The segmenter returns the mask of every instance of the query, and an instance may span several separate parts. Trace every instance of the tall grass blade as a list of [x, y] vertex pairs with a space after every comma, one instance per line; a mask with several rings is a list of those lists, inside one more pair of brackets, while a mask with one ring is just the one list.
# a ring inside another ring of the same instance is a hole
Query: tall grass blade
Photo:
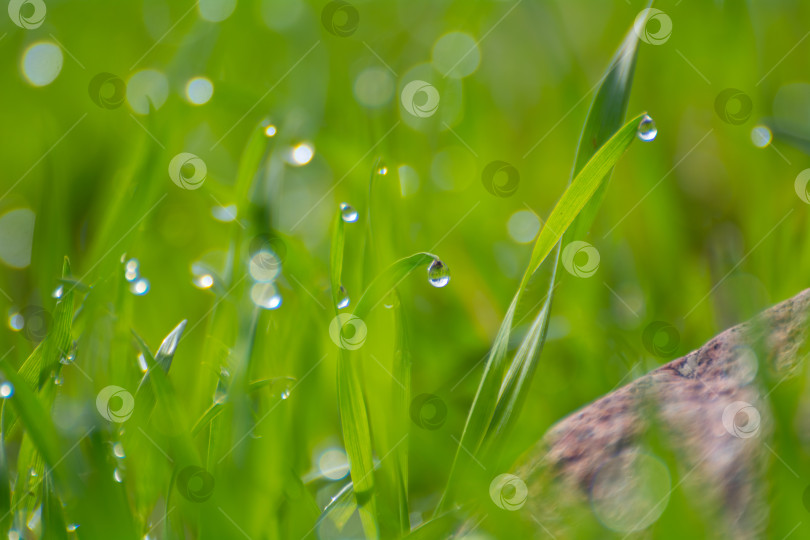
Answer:
[[[468, 460], [465, 452], [478, 453], [488, 434], [501, 432], [520, 403], [537, 361], [545, 336], [560, 250], [559, 241], [584, 209], [595, 213], [595, 206], [587, 206], [603, 185], [614, 165], [636, 137], [638, 125], [644, 115], [643, 113], [618, 128], [625, 111], [635, 62], [637, 37], [631, 29], [613, 60], [600, 86], [584, 130], [570, 184], [555, 206], [540, 232], [533, 249], [530, 260], [519, 287], [505, 316], [487, 360], [483, 376], [469, 413], [444, 494], [437, 508], [437, 514], [447, 508], [457, 476]], [[547, 297], [541, 310], [535, 318], [515, 360], [506, 372], [506, 356], [515, 311], [521, 297], [532, 277], [551, 252], [557, 246]], [[605, 110], [618, 105], [620, 113]], [[618, 126], [612, 130], [609, 123], [615, 121]]]

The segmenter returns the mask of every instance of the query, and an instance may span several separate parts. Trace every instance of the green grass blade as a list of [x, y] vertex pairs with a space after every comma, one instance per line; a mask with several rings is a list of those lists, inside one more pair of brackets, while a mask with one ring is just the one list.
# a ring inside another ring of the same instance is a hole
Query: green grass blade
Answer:
[[14, 395], [6, 400], [11, 403], [25, 428], [27, 434], [46, 464], [51, 468], [58, 485], [64, 489], [75, 487], [72, 476], [69, 472], [62, 458], [65, 454], [63, 444], [50, 416], [35, 392], [7, 360], [0, 360], [0, 370], [4, 376], [14, 387]]
[[340, 210], [338, 210], [333, 221], [333, 230], [331, 242], [330, 259], [330, 280], [333, 305], [337, 314], [340, 293], [342, 270], [345, 242], [345, 236], [344, 223]]
[[467, 452], [478, 453], [486, 434], [485, 426], [489, 426], [496, 408], [502, 381], [505, 358], [515, 310], [521, 296], [533, 275], [601, 184], [603, 180], [636, 137], [638, 127], [644, 112], [628, 122], [611, 137], [587, 162], [560, 198], [540, 232], [519, 288], [505, 317], [487, 361], [484, 374], [473, 402], [452, 467], [447, 487], [436, 511], [444, 510], [449, 500], [451, 489], [459, 470], [459, 460]]
[[582, 169], [575, 177], [555, 206], [540, 232], [533, 249], [529, 264], [520, 288], [525, 288], [532, 275], [539, 267], [586, 204], [596, 192], [603, 180], [612, 169], [621, 156], [636, 138], [639, 124], [646, 113], [641, 113], [629, 121], [620, 129], [590, 158]]
[[[603, 178], [596, 190], [563, 235], [563, 242], [558, 242], [546, 298], [506, 375], [502, 386], [497, 409], [490, 425], [487, 437], [491, 439], [505, 433], [514, 412], [519, 411], [528, 389], [528, 385], [536, 368], [545, 338], [554, 290], [556, 285], [558, 263], [562, 247], [568, 239], [575, 239], [585, 235], [591, 224], [602, 201], [611, 175], [612, 169]], [[621, 128], [627, 110], [637, 54], [638, 36], [632, 28], [620, 46], [605, 74], [591, 106], [584, 125], [572, 171], [572, 179], [579, 174], [600, 147]]]
[[[34, 350], [23, 363], [18, 372], [21, 378], [32, 388], [37, 389], [41, 387], [46, 377], [50, 376], [52, 371], [61, 367], [60, 359], [70, 352], [72, 345], [72, 334], [71, 330], [74, 310], [74, 291], [69, 288], [64, 288], [67, 292], [57, 301], [53, 316], [53, 326], [45, 338]], [[2, 422], [4, 432], [11, 432], [17, 419], [16, 411], [3, 403], [2, 412]], [[70, 274], [70, 264], [66, 257], [63, 262], [62, 279], [67, 278]]]
[[[366, 535], [371, 538], [376, 538], [378, 533], [374, 487], [373, 462], [373, 453], [368, 414], [362, 387], [357, 368], [351, 363], [348, 351], [340, 347], [337, 368], [337, 393], [344, 443], [349, 461], [355, 496]], [[339, 209], [335, 216], [332, 236], [330, 260], [330, 277], [334, 312], [338, 313], [339, 296], [345, 238], [344, 223]]]

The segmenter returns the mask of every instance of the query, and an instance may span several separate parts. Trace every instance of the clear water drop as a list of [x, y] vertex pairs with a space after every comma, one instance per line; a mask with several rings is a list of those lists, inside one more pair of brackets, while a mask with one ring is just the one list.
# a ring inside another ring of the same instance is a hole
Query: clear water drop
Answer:
[[54, 378], [54, 383], [56, 386], [60, 386], [64, 384], [64, 377], [60, 374], [61, 375], [56, 375]]
[[113, 452], [116, 457], [120, 459], [124, 458], [126, 457], [123, 445], [119, 442], [116, 442], [113, 447]]
[[137, 359], [138, 361], [139, 367], [144, 374], [148, 369], [148, 365], [143, 354], [142, 353], [138, 355]]
[[439, 288], [445, 287], [450, 282], [450, 272], [448, 267], [443, 262], [438, 259], [435, 259], [429, 266], [427, 270], [429, 283], [433, 286]]
[[354, 208], [345, 202], [340, 204], [341, 216], [344, 222], [348, 223], [352, 223], [357, 221], [359, 216], [358, 212]]
[[63, 285], [59, 285], [52, 293], [52, 297], [57, 299], [61, 299], [64, 293], [64, 290]]
[[78, 530], [79, 524], [74, 523], [70, 523], [72, 524], [67, 525], [66, 529], [68, 532], [72, 532], [76, 531], [77, 528]]
[[265, 127], [264, 132], [266, 137], [272, 137], [276, 135], [277, 131], [276, 125], [270, 124]]
[[637, 133], [638, 137], [643, 141], [651, 141], [656, 138], [658, 131], [655, 122], [650, 116], [645, 114], [639, 123]]
[[338, 297], [338, 301], [337, 305], [338, 309], [343, 309], [349, 306], [350, 302], [350, 299], [344, 287], [340, 286]]
[[68, 365], [72, 364], [75, 360], [76, 356], [77, 343], [75, 341], [72, 345], [71, 349], [64, 354], [60, 358], [60, 363], [64, 365]]
[[291, 393], [289, 389], [285, 389], [281, 392], [280, 397], [283, 401], [284, 400], [288, 399]]
[[214, 283], [214, 279], [212, 275], [208, 274], [201, 274], [203, 275], [193, 277], [193, 284], [198, 288], [203, 290], [208, 289], [212, 287]]
[[150, 282], [145, 278], [138, 278], [130, 287], [131, 292], [136, 295], [141, 296], [145, 295], [149, 291], [150, 287]]
[[388, 169], [387, 167], [383, 165], [377, 170], [377, 173], [380, 175], [387, 175], [388, 171]]
[[122, 471], [118, 468], [116, 468], [115, 467], [113, 476], [115, 481], [118, 483], [122, 483], [123, 481], [123, 475]]
[[29, 475], [32, 477], [37, 477], [38, 475], [38, 474], [37, 470], [33, 467], [32, 466], [29, 470]]
[[6, 399], [11, 397], [14, 393], [14, 386], [9, 382], [0, 383], [0, 398]]

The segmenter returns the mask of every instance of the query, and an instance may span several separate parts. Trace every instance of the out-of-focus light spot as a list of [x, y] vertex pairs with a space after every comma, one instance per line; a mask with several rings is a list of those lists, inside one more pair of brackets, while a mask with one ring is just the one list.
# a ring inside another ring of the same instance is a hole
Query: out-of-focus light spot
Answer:
[[460, 191], [467, 187], [476, 175], [476, 162], [468, 150], [460, 146], [449, 146], [436, 154], [431, 165], [431, 178], [440, 189], [448, 191]]
[[35, 222], [36, 216], [34, 212], [27, 208], [20, 208], [9, 211], [0, 217], [0, 261], [13, 268], [24, 268], [30, 265]]
[[451, 32], [438, 39], [432, 50], [432, 62], [437, 70], [444, 75], [454, 78], [462, 78], [470, 75], [478, 68], [480, 61], [480, 50], [474, 38], [468, 34], [459, 32]]
[[142, 70], [132, 75], [128, 81], [127, 86], [127, 100], [135, 113], [143, 115], [147, 114], [152, 110], [160, 109], [165, 103], [167, 99], [169, 91], [169, 84], [165, 75], [159, 71], [153, 70]]
[[309, 144], [305, 143], [301, 143], [292, 149], [292, 159], [294, 164], [300, 166], [308, 164], [312, 159], [314, 155], [314, 150]]
[[213, 206], [211, 210], [212, 216], [217, 220], [221, 222], [232, 222], [236, 220], [238, 212], [236, 204], [231, 204], [224, 206]]
[[202, 18], [211, 22], [220, 22], [228, 18], [234, 11], [238, 0], [199, 0], [198, 5], [201, 18]]
[[539, 220], [533, 212], [526, 210], [520, 210], [511, 215], [507, 223], [507, 227], [510, 237], [517, 242], [522, 243], [527, 243], [532, 241], [538, 233], [540, 228]]
[[355, 80], [354, 87], [354, 94], [358, 102], [362, 105], [371, 108], [383, 106], [389, 102], [394, 94], [395, 84], [393, 77], [386, 69], [378, 67], [369, 67], [361, 72]]
[[186, 95], [191, 104], [200, 105], [207, 103], [212, 97], [214, 89], [212, 82], [208, 79], [204, 77], [195, 77], [188, 81], [186, 88]]
[[277, 127], [271, 124], [266, 127], [264, 132], [267, 137], [272, 137], [276, 135], [277, 131]]
[[321, 474], [325, 477], [331, 480], [339, 480], [345, 477], [349, 472], [349, 465], [346, 453], [342, 449], [336, 448], [325, 450], [318, 459], [318, 467]]
[[751, 138], [752, 142], [756, 147], [761, 148], [765, 148], [771, 143], [772, 139], [772, 134], [769, 128], [765, 126], [760, 125], [754, 127], [751, 132]]
[[261, 5], [261, 11], [262, 19], [267, 26], [272, 29], [280, 32], [293, 27], [304, 10], [306, 4], [298, 0], [262, 0]]
[[23, 329], [24, 325], [24, 317], [18, 312], [14, 312], [10, 314], [8, 323], [11, 330], [15, 331], [19, 331]]
[[61, 71], [63, 64], [63, 55], [61, 49], [55, 44], [48, 42], [40, 42], [32, 45], [23, 53], [22, 64], [22, 71], [24, 76], [31, 85], [38, 87], [45, 86], [53, 82]]

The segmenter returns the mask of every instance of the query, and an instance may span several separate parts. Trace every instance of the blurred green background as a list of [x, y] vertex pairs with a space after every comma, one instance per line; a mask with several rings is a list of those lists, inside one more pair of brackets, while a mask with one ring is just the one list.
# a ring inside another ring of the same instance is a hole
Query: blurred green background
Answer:
[[[330, 227], [341, 201], [360, 212], [357, 223], [346, 223], [345, 289], [355, 303], [372, 273], [416, 251], [436, 253], [452, 272], [448, 287], [432, 288], [421, 270], [398, 285], [413, 362], [412, 395], [434, 394], [447, 406], [446, 418], [436, 430], [409, 425], [408, 446], [411, 525], [429, 517], [444, 486], [485, 357], [522, 274], [540, 224], [565, 188], [594, 88], [644, 3], [638, 1], [351, 1], [358, 27], [341, 37], [351, 17], [328, 29], [323, 20], [325, 2], [224, 0], [103, 2], [48, 0], [42, 25], [26, 29], [0, 16], [0, 133], [0, 285], [6, 318], [0, 346], [19, 367], [35, 347], [19, 315], [32, 305], [53, 313], [63, 256], [70, 258], [72, 277], [93, 290], [77, 289], [76, 360], [64, 368], [53, 414], [57, 428], [72, 444], [96, 421], [95, 395], [111, 383], [134, 392], [142, 375], [130, 328], [153, 348], [183, 319], [189, 321], [169, 373], [189, 429], [240, 367], [254, 380], [281, 377], [253, 404], [250, 437], [220, 461], [244, 431], [238, 417], [218, 442], [205, 430], [193, 440], [217, 481], [208, 511], [165, 493], [172, 474], [159, 429], [115, 461], [125, 477], [117, 484], [138, 535], [279, 538], [363, 536], [355, 517], [342, 532], [315, 519], [349, 478], [328, 468], [345, 460], [335, 388], [336, 349], [327, 332], [332, 316], [329, 282]], [[587, 241], [599, 251], [599, 269], [590, 278], [575, 277], [561, 269], [546, 347], [516, 430], [503, 442], [502, 471], [560, 418], [627, 381], [702, 344], [721, 330], [805, 288], [810, 255], [804, 248], [809, 209], [793, 185], [810, 160], [810, 82], [808, 76], [810, 5], [799, 1], [672, 1], [655, 3], [672, 19], [672, 34], [663, 44], [640, 43], [628, 115], [648, 111], [660, 130], [654, 142], [634, 144], [616, 167], [604, 203]], [[361, 368], [375, 438], [392, 422], [386, 401], [398, 383], [391, 378], [391, 316], [382, 308], [370, 322]], [[807, 447], [775, 448], [799, 479], [775, 462], [769, 476], [772, 501], [768, 535], [781, 538], [807, 517], [800, 498], [810, 469]], [[250, 245], [263, 235], [280, 238], [282, 270], [274, 284], [282, 305], [260, 310], [251, 302]], [[649, 531], [653, 537], [676, 537], [712, 529], [699, 518], [678, 488], [667, 509]], [[531, 527], [531, 520], [496, 508], [485, 492], [467, 494], [486, 508], [477, 533], [503, 539]], [[442, 98], [435, 115], [419, 119], [404, 109], [400, 92], [414, 78], [434, 85]], [[171, 159], [185, 151], [203, 159], [208, 173], [200, 189], [181, 190], [167, 174]], [[482, 170], [495, 159], [510, 163], [519, 173], [519, 186], [512, 196], [496, 197], [482, 183]], [[259, 165], [241, 193], [237, 181], [240, 158], [252, 135], [272, 124]], [[753, 108], [733, 124], [718, 115], [716, 98], [726, 88], [740, 89]], [[652, 321], [663, 321], [677, 329], [666, 355], [645, 348], [641, 335]], [[105, 87], [108, 109], [95, 103], [90, 81], [106, 72], [127, 84], [126, 99], [117, 106], [114, 82]], [[126, 280], [124, 262], [133, 258], [150, 285], [143, 295]], [[17, 510], [13, 526], [24, 537], [41, 533]], [[364, 233], [370, 211], [376, 247], [369, 256]], [[375, 192], [369, 201], [369, 177], [383, 167]], [[119, 437], [109, 423], [99, 427], [111, 444]], [[766, 126], [773, 140], [757, 140], [756, 126]], [[802, 392], [788, 383], [772, 396], [778, 408], [780, 392]], [[20, 436], [6, 443], [13, 464]], [[100, 523], [117, 514], [98, 510]], [[592, 527], [594, 538], [612, 534]], [[806, 522], [792, 534], [807, 535]]]

